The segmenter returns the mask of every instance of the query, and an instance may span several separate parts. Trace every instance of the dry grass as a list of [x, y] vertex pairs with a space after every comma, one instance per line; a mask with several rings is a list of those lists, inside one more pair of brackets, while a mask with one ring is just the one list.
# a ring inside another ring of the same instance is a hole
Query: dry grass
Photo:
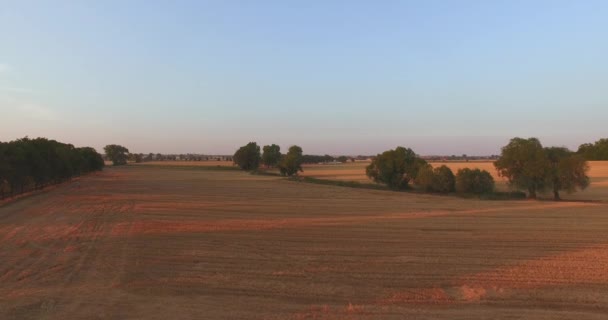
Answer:
[[20, 200], [0, 208], [0, 319], [143, 319], [463, 319], [478, 318], [493, 319], [602, 319], [608, 312], [608, 214], [608, 205], [601, 203], [577, 203], [484, 201], [297, 183], [269, 176], [253, 176], [237, 171], [189, 170], [167, 167], [131, 166], [107, 169], [101, 174], [82, 178], [79, 184], [64, 184], [48, 192]]

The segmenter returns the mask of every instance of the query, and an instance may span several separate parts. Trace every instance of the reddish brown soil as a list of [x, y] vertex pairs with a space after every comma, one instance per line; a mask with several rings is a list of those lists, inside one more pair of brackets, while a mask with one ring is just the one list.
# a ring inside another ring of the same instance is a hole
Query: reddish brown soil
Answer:
[[588, 203], [516, 202], [483, 201], [305, 184], [229, 171], [191, 170], [140, 166], [108, 169], [101, 174], [82, 178], [79, 184], [68, 184], [0, 207], [0, 319], [410, 319], [524, 319], [602, 319], [608, 312], [608, 205]]

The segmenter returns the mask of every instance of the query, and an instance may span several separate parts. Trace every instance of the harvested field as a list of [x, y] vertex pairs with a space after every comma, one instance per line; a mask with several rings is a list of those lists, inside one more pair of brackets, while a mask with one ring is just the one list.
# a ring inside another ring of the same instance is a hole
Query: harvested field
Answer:
[[[0, 319], [457, 319], [604, 319], [608, 311], [608, 204], [582, 202], [486, 201], [363, 189], [355, 189], [294, 182], [275, 177], [250, 175], [239, 171], [203, 170], [141, 165], [114, 168], [18, 201], [0, 206]], [[594, 179], [601, 179], [602, 168], [594, 164]]]
[[[362, 183], [369, 183], [370, 181], [365, 174], [365, 168], [370, 162], [357, 162], [352, 163], [325, 165], [308, 165], [304, 166], [304, 172], [300, 174], [304, 176], [330, 180], [349, 181], [354, 181]], [[589, 161], [590, 168], [589, 175], [591, 179], [591, 186], [586, 190], [569, 195], [564, 192], [563, 198], [571, 200], [593, 200], [608, 201], [608, 161]], [[455, 174], [459, 169], [468, 168], [486, 170], [492, 174], [496, 182], [497, 189], [501, 191], [507, 191], [511, 190], [507, 184], [506, 179], [499, 177], [492, 162], [486, 161], [454, 162], [447, 161], [445, 162], [431, 162], [431, 165], [436, 166], [447, 165]], [[553, 196], [548, 194], [547, 197], [550, 198]]]

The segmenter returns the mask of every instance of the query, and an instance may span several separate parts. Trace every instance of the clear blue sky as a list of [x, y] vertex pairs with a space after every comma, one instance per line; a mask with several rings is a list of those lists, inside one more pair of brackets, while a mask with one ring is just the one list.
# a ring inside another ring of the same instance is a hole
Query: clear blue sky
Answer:
[[231, 153], [239, 146], [253, 140], [261, 144], [301, 145], [306, 153], [373, 154], [401, 144], [423, 154], [493, 154], [513, 136], [536, 136], [547, 145], [565, 145], [572, 148], [608, 135], [608, 1], [227, 1], [3, 1], [0, 5], [0, 140], [41, 136], [98, 148], [111, 143], [123, 144], [135, 152], [172, 152]]

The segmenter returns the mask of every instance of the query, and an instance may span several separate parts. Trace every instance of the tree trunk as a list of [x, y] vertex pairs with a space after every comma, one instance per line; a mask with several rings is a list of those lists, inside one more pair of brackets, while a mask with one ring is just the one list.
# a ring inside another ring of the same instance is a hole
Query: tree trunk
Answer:
[[554, 191], [554, 200], [556, 201], [560, 201], [561, 199], [559, 193], [559, 191], [555, 190]]
[[537, 198], [536, 189], [537, 188], [529, 188], [529, 199], [535, 199]]

